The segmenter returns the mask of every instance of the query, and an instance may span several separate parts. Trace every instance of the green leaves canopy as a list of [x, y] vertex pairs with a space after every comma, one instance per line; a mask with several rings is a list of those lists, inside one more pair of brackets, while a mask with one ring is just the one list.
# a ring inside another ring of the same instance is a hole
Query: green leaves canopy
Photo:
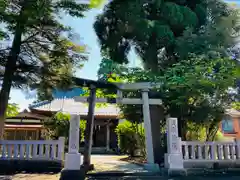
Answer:
[[[225, 41], [224, 48], [229, 48], [232, 44], [226, 43], [226, 37], [229, 37], [229, 32], [232, 32], [235, 24], [236, 26], [236, 15], [232, 20], [234, 21], [224, 21], [224, 17], [228, 17], [233, 15], [233, 11], [223, 2], [219, 0], [199, 0], [195, 1], [185, 0], [162, 0], [150, 1], [138, 0], [128, 1], [112, 0], [105, 8], [103, 13], [99, 15], [94, 25], [95, 30], [99, 40], [102, 49], [108, 56], [112, 60], [119, 63], [128, 63], [128, 58], [127, 56], [131, 48], [134, 48], [144, 63], [146, 69], [150, 69], [156, 72], [160, 70], [163, 72], [165, 68], [170, 66], [175, 63], [184, 58], [182, 57], [190, 52], [194, 53], [197, 48], [193, 49], [187, 48], [195, 44], [195, 39], [191, 36], [192, 39], [186, 39], [186, 34], [190, 32], [191, 35], [200, 36], [205, 36], [197, 41], [201, 47], [201, 49], [210, 47], [205, 45], [210, 43], [207, 37], [211, 26], [212, 32], [210, 35], [215, 37], [219, 40], [215, 43], [220, 49], [219, 42], [220, 41]], [[224, 27], [225, 34], [219, 32], [218, 26], [222, 31]], [[225, 22], [224, 26], [219, 26], [223, 22]]]
[[127, 55], [131, 46], [135, 48], [144, 61], [154, 61], [156, 64], [157, 56], [157, 51], [164, 47], [169, 48], [174, 44], [175, 38], [181, 36], [182, 32], [188, 27], [197, 28], [204, 24], [206, 19], [206, 1], [184, 1], [164, 1], [160, 0], [154, 1], [146, 1], [142, 0], [138, 1], [128, 1], [112, 0], [105, 8], [103, 13], [97, 19], [94, 26], [103, 50], [107, 52], [112, 59], [117, 62], [127, 62]]
[[[44, 91], [46, 92], [52, 88], [60, 85], [61, 81], [65, 82], [61, 84], [69, 84], [69, 80], [74, 72], [74, 68], [85, 61], [87, 57], [84, 53], [84, 47], [71, 43], [72, 38], [74, 34], [70, 27], [65, 26], [59, 22], [60, 13], [63, 11], [73, 16], [79, 17], [83, 17], [83, 12], [88, 9], [88, 6], [79, 4], [75, 1], [51, 1], [47, 0], [39, 1], [14, 1], [14, 3], [10, 3], [10, 1], [5, 0], [0, 12], [0, 21], [4, 24], [5, 28], [4, 30], [10, 39], [15, 38], [17, 32], [22, 37], [16, 47], [20, 48], [19, 54], [15, 60], [16, 64], [12, 67], [14, 70], [14, 75], [13, 80], [15, 87], [21, 87], [25, 85], [45, 84]], [[1, 49], [1, 66], [5, 66], [7, 64], [8, 56], [15, 50], [9, 45]], [[17, 27], [21, 24], [22, 27], [21, 32]], [[4, 44], [7, 39], [5, 38], [0, 44]], [[0, 74], [1, 81], [4, 74]]]
[[19, 108], [17, 104], [13, 104], [12, 103], [8, 104], [8, 105], [6, 113], [6, 117], [12, 117], [16, 116], [19, 112], [20, 109]]
[[[50, 138], [57, 139], [61, 136], [68, 138], [69, 136], [70, 117], [70, 114], [62, 113], [63, 112], [59, 112], [55, 114], [50, 118], [44, 121], [44, 125], [47, 131], [47, 133], [46, 135]], [[86, 120], [80, 120], [80, 128], [79, 126], [80, 132], [80, 140], [81, 142], [84, 141], [84, 135], [86, 127]]]

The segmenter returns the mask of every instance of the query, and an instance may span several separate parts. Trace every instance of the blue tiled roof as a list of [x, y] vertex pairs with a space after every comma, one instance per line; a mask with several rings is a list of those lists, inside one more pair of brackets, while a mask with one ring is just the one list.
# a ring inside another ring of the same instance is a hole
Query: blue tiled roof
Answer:
[[[84, 93], [84, 89], [83, 91], [82, 88], [73, 88], [73, 89], [66, 91], [58, 90], [54, 90], [53, 93], [53, 98], [56, 99], [62, 99], [66, 98], [67, 99], [72, 98], [78, 96], [79, 96]], [[51, 103], [51, 101], [45, 100], [47, 101], [43, 101], [29, 105], [29, 108], [35, 108], [43, 106]]]
[[72, 98], [76, 96], [79, 96], [85, 92], [81, 89], [83, 88], [74, 88], [71, 90], [67, 91], [55, 90], [53, 93], [53, 97], [56, 98]]
[[[62, 98], [60, 99], [55, 99], [50, 102], [44, 104], [44, 103], [41, 104], [39, 103], [35, 105], [30, 106], [31, 109], [39, 110], [40, 111], [44, 111], [59, 112], [59, 111], [72, 114], [77, 113], [81, 115], [87, 115], [88, 113], [88, 104], [86, 103], [79, 102], [75, 102], [73, 98]], [[120, 112], [120, 109], [114, 104], [108, 104], [105, 106], [101, 107], [97, 107], [96, 106], [94, 115], [111, 116], [119, 116]]]
[[[85, 92], [80, 88], [75, 88], [69, 91], [57, 91], [59, 90], [54, 91], [53, 95], [54, 99], [51, 101], [44, 101], [30, 105], [29, 108], [32, 109], [43, 111], [49, 111], [56, 112], [60, 111], [70, 113], [78, 113], [81, 115], [87, 115], [88, 111], [88, 105], [87, 103], [75, 102], [73, 98], [80, 95]], [[117, 116], [120, 114], [120, 110], [117, 106], [112, 104], [107, 104], [109, 105], [99, 108], [95, 108], [95, 115], [113, 116]]]
[[52, 102], [50, 101], [46, 101], [48, 100], [44, 101], [43, 101], [29, 105], [29, 108], [36, 108], [44, 105], [49, 104]]

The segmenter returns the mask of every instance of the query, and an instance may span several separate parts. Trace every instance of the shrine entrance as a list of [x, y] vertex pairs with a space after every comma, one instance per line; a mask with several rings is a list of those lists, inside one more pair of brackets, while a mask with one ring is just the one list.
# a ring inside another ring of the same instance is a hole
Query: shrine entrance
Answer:
[[[153, 135], [149, 105], [161, 105], [162, 103], [161, 99], [149, 99], [149, 94], [148, 94], [150, 90], [160, 86], [160, 84], [153, 83], [147, 82], [123, 84], [100, 82], [103, 83], [99, 85], [100, 81], [94, 81], [88, 80], [82, 81], [86, 87], [86, 83], [90, 89], [90, 97], [76, 97], [73, 99], [77, 102], [82, 102], [89, 103], [88, 115], [86, 131], [85, 138], [85, 148], [84, 152], [83, 163], [81, 161], [81, 156], [79, 152], [79, 128], [79, 124], [80, 116], [77, 114], [72, 114], [70, 122], [69, 147], [69, 151], [70, 152], [66, 153], [65, 160], [64, 170], [80, 170], [80, 164], [83, 164], [84, 167], [90, 167], [91, 163], [90, 159], [91, 155], [94, 121], [94, 111], [96, 102], [108, 103], [125, 104], [140, 104], [142, 105], [144, 125], [147, 162], [145, 165], [146, 169], [156, 170], [159, 171], [159, 165], [155, 164], [154, 151], [154, 146], [153, 142], [157, 142], [153, 138], [159, 138]], [[108, 86], [110, 84], [111, 88], [115, 87], [117, 98], [113, 99], [103, 98], [96, 98], [96, 88], [109, 88]], [[123, 98], [123, 91], [141, 91], [142, 97], [140, 98]], [[156, 127], [159, 129], [159, 133], [160, 131], [160, 127]]]

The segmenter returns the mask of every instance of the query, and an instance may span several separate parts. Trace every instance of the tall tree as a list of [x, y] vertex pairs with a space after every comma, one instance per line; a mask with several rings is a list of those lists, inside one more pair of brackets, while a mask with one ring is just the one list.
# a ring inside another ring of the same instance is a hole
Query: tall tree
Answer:
[[61, 87], [71, 85], [71, 78], [75, 68], [86, 59], [86, 55], [84, 53], [84, 47], [71, 43], [71, 37], [73, 37], [73, 32], [70, 27], [64, 26], [60, 21], [61, 15], [66, 14], [80, 18], [84, 16], [83, 12], [89, 9], [89, 5], [80, 4], [75, 0], [71, 0], [67, 1], [63, 0], [54, 1], [50, 0], [17, 0], [13, 1], [7, 0], [0, 1], [0, 21], [4, 27], [1, 31], [1, 37], [4, 38], [1, 42], [0, 57], [1, 70], [0, 75], [1, 86], [0, 97], [1, 101], [0, 110], [0, 135], [3, 135], [4, 120], [10, 92], [12, 85], [19, 87], [29, 86], [42, 89], [47, 94], [51, 94], [50, 91], [52, 87]]
[[[197, 60], [202, 59], [203, 54], [206, 63], [205, 66], [212, 66], [213, 60], [222, 59], [229, 60], [229, 52], [227, 51], [235, 45], [235, 39], [238, 35], [239, 26], [238, 22], [238, 12], [230, 8], [223, 2], [219, 0], [194, 1], [182, 0], [184, 1], [173, 0], [159, 1], [161, 0], [151, 1], [123, 1], [113, 0], [109, 5], [105, 7], [104, 12], [97, 19], [94, 26], [103, 52], [109, 56], [113, 61], [120, 63], [126, 63], [128, 60], [127, 56], [130, 48], [134, 48], [142, 60], [145, 66], [145, 72], [141, 71], [134, 72], [133, 81], [157, 81], [157, 77], [161, 77], [176, 78], [173, 74], [169, 73], [174, 66], [182, 61], [185, 63], [186, 59]], [[184, 90], [177, 96], [173, 93], [168, 94], [168, 89], [164, 89], [167, 91], [155, 92], [150, 93], [152, 98], [172, 99], [171, 107], [166, 100], [164, 107], [165, 113], [174, 113], [170, 115], [182, 118], [181, 111], [171, 111], [175, 108], [181, 109], [181, 106], [177, 106], [175, 100], [180, 97], [188, 100], [188, 94]], [[157, 130], [155, 132], [161, 132], [158, 123], [164, 113], [163, 109], [153, 109], [156, 107], [151, 107], [152, 118], [153, 128]], [[184, 127], [184, 120], [179, 120], [179, 134], [183, 134], [181, 127]], [[204, 95], [205, 91], [201, 93], [197, 94], [199, 98], [205, 97], [204, 101], [208, 102], [208, 100]], [[217, 115], [222, 114], [222, 105], [221, 110], [215, 109], [215, 117], [218, 119]], [[154, 78], [150, 78], [145, 74], [146, 70], [150, 70]], [[186, 68], [190, 68], [194, 69], [196, 67], [185, 64]], [[165, 82], [170, 89], [172, 84]], [[221, 86], [221, 90], [225, 90], [226, 86]], [[153, 137], [159, 137], [160, 135], [155, 133]], [[157, 154], [161, 154], [161, 149], [159, 149]], [[162, 97], [163, 93], [167, 97]], [[196, 58], [192, 59], [193, 54]], [[184, 67], [184, 63], [180, 65]], [[129, 106], [124, 109], [129, 109]], [[184, 74], [189, 72], [187, 70]], [[203, 89], [205, 89], [206, 83]]]
[[[121, 75], [123, 75], [128, 72], [128, 69], [126, 65], [122, 65], [115, 62], [109, 59], [105, 58], [103, 58], [99, 66], [99, 69], [97, 75], [99, 80], [112, 81], [115, 79], [109, 79], [112, 78], [117, 78]], [[118, 81], [117, 79], [114, 80]]]
[[[228, 17], [231, 12], [228, 6], [223, 2], [219, 0], [198, 0], [194, 1], [186, 0], [164, 0], [166, 1], [159, 0], [151, 1], [139, 0], [128, 1], [112, 0], [105, 8], [103, 13], [99, 15], [94, 25], [102, 50], [114, 61], [121, 63], [127, 63], [128, 59], [127, 55], [131, 48], [134, 48], [139, 55], [141, 57], [146, 69], [150, 69], [153, 71], [162, 71], [163, 73], [165, 67], [170, 66], [180, 60], [179, 54], [183, 48], [179, 49], [177, 44], [179, 40], [177, 39], [182, 37], [186, 30], [190, 29], [194, 33], [203, 31], [203, 27], [210, 24], [216, 27], [216, 24], [225, 17]], [[232, 31], [232, 29], [227, 30]]]

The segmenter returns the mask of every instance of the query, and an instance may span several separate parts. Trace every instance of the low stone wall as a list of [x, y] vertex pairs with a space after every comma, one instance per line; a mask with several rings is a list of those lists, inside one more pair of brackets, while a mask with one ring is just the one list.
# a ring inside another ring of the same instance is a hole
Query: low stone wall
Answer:
[[13, 174], [19, 172], [33, 173], [37, 173], [50, 172], [57, 173], [61, 171], [63, 167], [62, 162], [63, 161], [55, 161], [37, 160], [0, 160], [0, 174]]
[[217, 162], [203, 160], [203, 161], [198, 160], [200, 161], [195, 162], [197, 161], [192, 162], [190, 161], [185, 161], [184, 164], [184, 168], [206, 168], [213, 169], [230, 168], [240, 168], [240, 160], [234, 160], [236, 161], [230, 160], [221, 161]]

